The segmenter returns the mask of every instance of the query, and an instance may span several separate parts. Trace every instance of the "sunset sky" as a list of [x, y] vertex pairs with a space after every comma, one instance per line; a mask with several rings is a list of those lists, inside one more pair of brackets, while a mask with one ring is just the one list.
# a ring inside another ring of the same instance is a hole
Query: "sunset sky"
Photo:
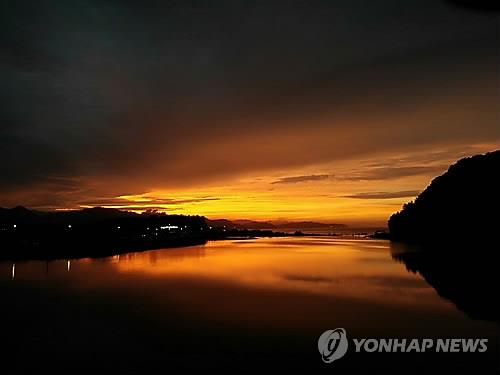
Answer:
[[276, 220], [313, 220], [361, 225], [384, 224], [390, 214], [412, 199], [458, 158], [499, 148], [499, 13], [464, 7], [449, 1], [422, 0], [416, 1], [228, 1], [47, 1], [27, 2], [6, 0], [0, 6], [0, 207], [23, 206], [45, 210], [105, 206], [139, 211], [153, 207], [170, 213], [199, 214], [214, 218]]

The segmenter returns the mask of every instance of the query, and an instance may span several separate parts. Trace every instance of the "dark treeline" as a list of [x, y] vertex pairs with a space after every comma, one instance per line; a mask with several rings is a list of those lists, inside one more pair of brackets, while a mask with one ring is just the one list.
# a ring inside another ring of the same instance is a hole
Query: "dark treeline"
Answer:
[[498, 233], [500, 226], [500, 150], [484, 154], [462, 159], [450, 167], [443, 175], [436, 177], [426, 189], [412, 202], [405, 205], [401, 211], [391, 216], [389, 224], [392, 253], [393, 258], [404, 263], [409, 271], [420, 274], [437, 292], [442, 297], [448, 299], [471, 318], [498, 321], [499, 305], [498, 296], [500, 281], [498, 272], [500, 240]]
[[124, 252], [167, 247], [185, 246], [202, 244], [209, 240], [240, 237], [279, 236], [285, 233], [259, 230], [227, 229], [208, 225], [206, 219], [201, 216], [169, 215], [152, 211], [139, 214], [132, 212], [100, 207], [70, 211], [42, 212], [30, 210], [20, 206], [12, 209], [0, 208], [0, 259], [43, 259], [105, 256]]
[[404, 205], [401, 211], [392, 215], [388, 222], [390, 234], [392, 240], [424, 244], [446, 243], [451, 244], [489, 244], [498, 249], [500, 242], [498, 231], [500, 227], [500, 150], [489, 153], [462, 159], [450, 167], [446, 173], [434, 179], [428, 187], [417, 197], [415, 201]]

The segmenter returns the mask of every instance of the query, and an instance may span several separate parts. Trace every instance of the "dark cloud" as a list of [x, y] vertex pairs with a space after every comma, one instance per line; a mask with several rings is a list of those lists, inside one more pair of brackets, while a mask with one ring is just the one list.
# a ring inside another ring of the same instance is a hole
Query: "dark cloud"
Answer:
[[135, 204], [142, 204], [143, 206], [152, 207], [158, 208], [162, 206], [175, 205], [179, 205], [189, 203], [197, 203], [201, 202], [218, 200], [221, 198], [213, 197], [187, 198], [188, 199], [175, 199], [152, 197], [145, 198], [137, 197], [132, 199], [118, 198], [107, 198], [95, 199], [87, 201], [80, 201], [79, 204], [87, 206], [99, 206], [103, 207], [108, 206], [132, 206]]
[[500, 4], [498, 1], [484, 0], [447, 0], [448, 3], [456, 6], [477, 11], [490, 12], [496, 12], [500, 11]]
[[315, 175], [309, 175], [297, 176], [283, 177], [271, 183], [274, 184], [293, 184], [297, 183], [315, 181], [319, 181], [326, 180], [334, 176], [326, 174], [325, 174], [319, 174]]
[[421, 191], [413, 190], [407, 191], [385, 192], [367, 192], [359, 193], [345, 196], [343, 196], [347, 198], [364, 199], [388, 199], [399, 198], [414, 197], [418, 195]]
[[384, 180], [407, 177], [421, 175], [436, 175], [446, 170], [448, 166], [446, 165], [432, 165], [430, 166], [414, 166], [382, 167], [375, 167], [365, 171], [357, 172], [356, 171], [346, 176], [336, 176], [335, 178], [340, 180], [357, 181]]
[[[289, 168], [372, 155], [378, 152], [397, 152], [416, 146], [441, 147], [498, 141], [497, 117], [498, 89], [498, 33], [496, 15], [450, 7], [445, 2], [388, 0], [380, 2], [332, 1], [152, 1], [147, 3], [132, 1], [23, 1], [5, 0], [0, 3], [0, 160], [0, 205], [17, 203], [21, 191], [38, 190], [30, 200], [41, 205], [44, 196], [52, 202], [74, 202], [79, 193], [84, 200], [147, 191], [153, 188], [189, 186], [267, 169]], [[45, 181], [53, 175], [79, 182], [70, 193], [65, 182]], [[373, 175], [419, 173], [394, 169], [390, 171], [372, 171], [363, 179], [374, 179]]]

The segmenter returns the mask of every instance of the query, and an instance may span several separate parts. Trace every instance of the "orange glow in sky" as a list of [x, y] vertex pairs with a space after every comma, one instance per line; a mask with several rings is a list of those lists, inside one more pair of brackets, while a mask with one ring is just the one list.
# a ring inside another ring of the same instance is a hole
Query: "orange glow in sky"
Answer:
[[[462, 154], [437, 152], [431, 153], [422, 151], [411, 154], [382, 156], [378, 165], [371, 160], [352, 160], [341, 163], [327, 163], [296, 169], [272, 172], [264, 174], [250, 174], [227, 180], [217, 181], [197, 187], [169, 189], [157, 189], [141, 194], [122, 195], [109, 199], [109, 203], [84, 205], [80, 207], [89, 207], [100, 205], [139, 212], [149, 209], [154, 209], [174, 214], [195, 214], [213, 218], [268, 220], [316, 220], [329, 223], [341, 223], [355, 225], [384, 225], [391, 214], [399, 210], [403, 204], [414, 199], [430, 182], [434, 177], [441, 174]], [[493, 147], [491, 144], [476, 145], [473, 152], [487, 151]]]

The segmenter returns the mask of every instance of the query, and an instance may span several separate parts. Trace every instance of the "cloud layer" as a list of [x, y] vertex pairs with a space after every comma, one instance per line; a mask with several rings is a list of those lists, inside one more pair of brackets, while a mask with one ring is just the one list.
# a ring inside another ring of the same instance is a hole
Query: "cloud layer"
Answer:
[[[444, 164], [404, 166], [400, 163], [372, 167], [361, 171], [338, 172], [334, 166], [369, 159], [373, 161], [424, 149], [432, 150], [465, 149], [471, 144], [498, 144], [498, 46], [497, 17], [493, 14], [458, 8], [443, 2], [372, 2], [332, 1], [281, 1], [148, 2], [148, 6], [134, 1], [41, 1], [34, 2], [4, 1], [0, 6], [0, 103], [0, 205], [10, 206], [22, 203], [34, 207], [55, 208], [102, 202], [112, 204], [117, 197], [161, 190], [179, 190], [231, 184], [248, 175], [291, 175], [270, 180], [276, 187], [327, 180], [332, 172], [337, 182], [386, 180], [438, 173]], [[318, 172], [316, 165], [333, 164], [327, 172]]]
[[384, 199], [405, 198], [409, 198], [417, 196], [421, 192], [417, 190], [410, 190], [408, 191], [382, 192], [366, 192], [349, 195], [345, 196], [346, 198], [365, 199]]
[[274, 184], [294, 184], [302, 182], [316, 181], [320, 181], [329, 179], [333, 177], [333, 176], [326, 174], [319, 174], [315, 175], [293, 176], [279, 178], [279, 179], [271, 183]]

